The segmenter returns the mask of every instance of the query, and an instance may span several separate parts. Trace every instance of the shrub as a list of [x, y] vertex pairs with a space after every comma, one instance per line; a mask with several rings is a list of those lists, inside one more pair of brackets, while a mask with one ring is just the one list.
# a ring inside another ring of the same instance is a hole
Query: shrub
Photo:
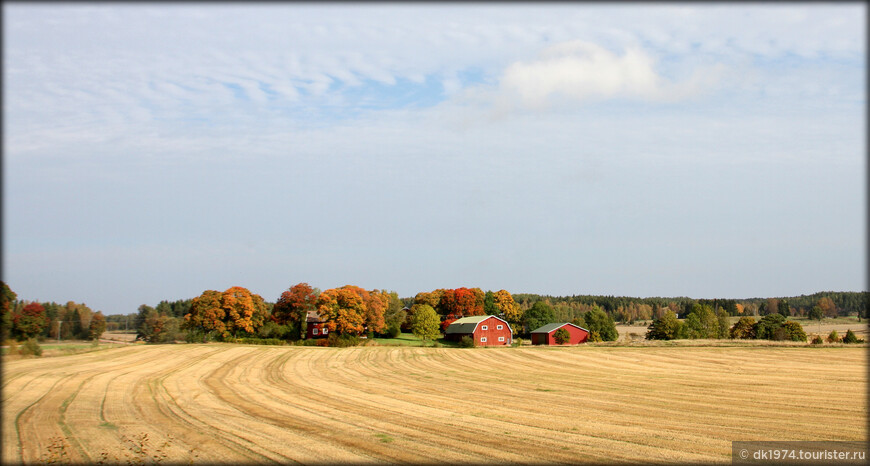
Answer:
[[34, 338], [29, 338], [22, 344], [19, 350], [19, 354], [23, 356], [34, 356], [41, 357], [43, 351]]
[[601, 342], [602, 340], [601, 336], [598, 331], [591, 331], [589, 335], [587, 340], [590, 342]]
[[863, 343], [863, 339], [858, 339], [856, 335], [849, 329], [843, 339], [843, 343], [851, 344], [854, 343]]
[[746, 316], [739, 319], [730, 329], [730, 338], [735, 339], [752, 339], [756, 338], [756, 322], [754, 318]]
[[475, 346], [475, 342], [472, 337], [466, 335], [462, 337], [459, 343], [459, 347], [464, 348], [471, 348]]
[[[678, 331], [682, 323], [678, 321], [677, 317], [673, 312], [669, 310], [662, 316], [653, 320], [649, 326], [646, 335], [646, 339], [651, 340], [670, 340], [678, 338]], [[589, 339], [591, 342], [591, 333]]]
[[759, 339], [778, 340], [785, 339], [787, 335], [785, 331], [779, 331], [782, 327], [785, 321], [785, 317], [780, 314], [768, 314], [761, 319], [756, 325], [755, 328], [756, 338]]
[[841, 340], [836, 330], [832, 330], [828, 336], [826, 340], [830, 343], [836, 343], [841, 341]]
[[815, 335], [811, 343], [815, 345], [823, 344], [823, 340], [820, 335]]
[[561, 345], [570, 342], [570, 333], [563, 327], [554, 332], [554, 339], [557, 344]]
[[360, 344], [360, 340], [358, 336], [349, 334], [342, 334], [338, 335], [335, 333], [330, 333], [326, 341], [327, 343], [322, 346], [339, 347], [345, 347], [356, 346]]
[[401, 331], [401, 327], [399, 323], [392, 323], [387, 329], [387, 335], [391, 338], [396, 338], [400, 335]]
[[793, 321], [787, 321], [782, 325], [781, 329], [785, 334], [783, 339], [793, 341], [806, 342], [807, 336], [800, 323]]

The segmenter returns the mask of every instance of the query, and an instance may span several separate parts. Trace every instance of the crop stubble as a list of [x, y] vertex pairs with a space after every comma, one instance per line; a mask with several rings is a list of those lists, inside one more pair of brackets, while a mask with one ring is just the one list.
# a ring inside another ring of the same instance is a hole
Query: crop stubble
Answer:
[[597, 347], [474, 349], [383, 347], [336, 348], [272, 347], [213, 344], [124, 347], [103, 352], [43, 359], [7, 361], [4, 365], [3, 408], [3, 462], [38, 462], [53, 438], [66, 437], [71, 460], [92, 463], [104, 452], [120, 454], [124, 439], [148, 433], [152, 448], [164, 444], [169, 458], [177, 461], [319, 463], [353, 462], [500, 463], [604, 461], [665, 462], [729, 462], [731, 440], [866, 440], [866, 351], [862, 348], [654, 348]]

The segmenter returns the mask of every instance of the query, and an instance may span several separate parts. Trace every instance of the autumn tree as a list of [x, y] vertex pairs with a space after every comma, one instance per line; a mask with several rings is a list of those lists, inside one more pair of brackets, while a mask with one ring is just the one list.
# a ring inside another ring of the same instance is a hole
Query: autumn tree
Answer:
[[646, 334], [646, 339], [651, 340], [671, 340], [680, 338], [682, 333], [679, 328], [685, 324], [678, 320], [676, 315], [672, 310], [668, 309], [660, 318], [653, 319], [652, 323], [648, 326], [648, 330]]
[[261, 297], [242, 287], [234, 286], [221, 293], [213, 290], [208, 290], [192, 301], [189, 313], [185, 315], [182, 328], [186, 330], [213, 334], [222, 338], [237, 337], [241, 335], [252, 335], [264, 324], [267, 316], [267, 306]]
[[743, 316], [730, 328], [729, 335], [731, 339], [752, 339], [756, 338], [756, 322], [754, 318], [747, 316]]
[[439, 328], [440, 318], [431, 306], [424, 304], [418, 307], [415, 311], [412, 322], [412, 331], [414, 335], [423, 340], [432, 340], [437, 339], [440, 335]]
[[274, 321], [280, 325], [289, 325], [291, 329], [291, 338], [296, 340], [300, 339], [305, 329], [305, 325], [308, 311], [312, 311], [316, 309], [316, 300], [318, 294], [315, 289], [310, 286], [306, 283], [300, 283], [291, 287], [286, 291], [281, 294], [274, 306], [272, 312], [272, 317]]
[[13, 317], [13, 326], [15, 334], [24, 339], [35, 338], [40, 335], [47, 326], [48, 322], [45, 316], [45, 309], [39, 302], [32, 302], [25, 305], [20, 313], [16, 313]]
[[470, 316], [485, 315], [484, 308], [485, 293], [478, 288], [471, 289], [462, 287], [464, 288], [450, 289], [444, 290], [440, 302], [440, 311], [442, 315], [452, 314], [462, 317]]
[[16, 301], [17, 295], [8, 286], [5, 282], [0, 281], [0, 342], [4, 342], [11, 336], [13, 328], [12, 311], [12, 303]]
[[837, 308], [833, 301], [828, 297], [820, 298], [817, 304], [822, 310], [825, 316], [830, 317], [837, 317]]
[[494, 294], [494, 303], [499, 312], [504, 315], [504, 319], [509, 323], [515, 335], [522, 326], [522, 322], [523, 314], [521, 309], [508, 291], [502, 289]]
[[106, 331], [106, 322], [105, 317], [102, 312], [99, 311], [92, 316], [89, 326], [89, 336], [88, 334], [90, 340], [95, 340], [99, 339], [102, 334]]
[[344, 287], [336, 289], [328, 289], [321, 293], [316, 300], [316, 308], [327, 329], [331, 332], [336, 332], [340, 334], [358, 335], [363, 332], [367, 317], [364, 299], [352, 289]]

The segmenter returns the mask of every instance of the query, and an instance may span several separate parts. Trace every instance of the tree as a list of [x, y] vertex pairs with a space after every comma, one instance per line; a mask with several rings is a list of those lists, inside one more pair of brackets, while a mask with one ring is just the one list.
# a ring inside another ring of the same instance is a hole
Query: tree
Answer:
[[850, 329], [848, 329], [846, 334], [843, 338], [842, 342], [847, 344], [862, 343], [863, 341], [862, 339], [858, 339], [854, 332]]
[[326, 327], [331, 332], [338, 332], [339, 335], [343, 334], [358, 335], [363, 333], [366, 320], [366, 313], [365, 304], [361, 296], [351, 289], [345, 288], [327, 289], [319, 295], [316, 301], [317, 310]]
[[818, 300], [817, 304], [822, 310], [825, 316], [834, 318], [837, 317], [837, 308], [833, 301], [828, 297], [823, 297]]
[[807, 342], [807, 336], [800, 323], [793, 321], [787, 321], [782, 324], [782, 329], [784, 332], [784, 337], [783, 339], [792, 341]]
[[724, 308], [720, 307], [717, 310], [716, 315], [718, 322], [718, 333], [717, 338], [724, 339], [729, 337], [729, 327], [730, 323], [729, 314]]
[[8, 286], [5, 282], [0, 281], [0, 342], [5, 342], [11, 335], [13, 330], [12, 309], [12, 303], [16, 301], [17, 295]]
[[557, 344], [561, 345], [570, 342], [570, 333], [564, 328], [566, 327], [562, 327], [554, 332], [554, 339]]
[[20, 336], [22, 340], [26, 339], [35, 338], [40, 335], [47, 326], [48, 322], [45, 316], [45, 309], [40, 303], [32, 302], [25, 305], [20, 313], [16, 313], [13, 317], [13, 327], [16, 334]]
[[670, 340], [677, 339], [679, 335], [679, 327], [684, 324], [678, 320], [676, 315], [672, 310], [667, 310], [662, 317], [654, 319], [652, 323], [648, 326], [648, 330], [646, 334], [646, 339], [651, 340]]
[[719, 321], [716, 315], [708, 305], [695, 304], [685, 320], [689, 338], [694, 339], [714, 339], [719, 337]]
[[439, 329], [440, 319], [434, 309], [428, 305], [420, 305], [416, 310], [412, 319], [412, 330], [413, 334], [424, 341], [437, 339], [440, 335]]
[[478, 288], [471, 289], [462, 287], [464, 288], [450, 289], [444, 290], [440, 302], [440, 313], [443, 315], [452, 314], [464, 317], [468, 316], [485, 315], [484, 308], [484, 304], [485, 294]]
[[523, 318], [523, 326], [527, 328], [529, 332], [533, 331], [538, 328], [547, 324], [555, 322], [554, 312], [552, 307], [546, 301], [537, 301], [531, 308], [524, 313]]
[[88, 336], [90, 340], [96, 340], [100, 338], [100, 337], [106, 329], [106, 322], [105, 317], [102, 312], [98, 311], [98, 312], [94, 314], [89, 325], [89, 332]]
[[499, 314], [500, 310], [495, 303], [495, 294], [491, 290], [487, 290], [485, 294], [484, 301], [484, 310], [485, 314], [490, 315], [495, 315]]
[[756, 322], [754, 318], [746, 316], [741, 318], [730, 328], [730, 338], [735, 339], [756, 339]]
[[602, 341], [616, 341], [618, 338], [618, 334], [613, 319], [605, 312], [596, 306], [591, 310], [585, 313], [584, 318], [587, 324], [587, 329], [591, 332], [596, 332], [600, 337]]
[[291, 329], [291, 339], [298, 340], [303, 334], [308, 312], [315, 310], [315, 306], [317, 295], [314, 289], [306, 283], [300, 283], [291, 287], [286, 291], [281, 294], [274, 306], [272, 312], [272, 318], [278, 325], [289, 325]]
[[765, 315], [756, 325], [756, 338], [761, 339], [775, 340], [781, 336], [784, 337], [784, 335], [779, 335], [777, 331], [781, 329], [783, 324], [785, 321], [785, 317], [777, 313]]
[[836, 330], [832, 330], [829, 334], [826, 340], [830, 343], [836, 343], [841, 342], [841, 339], [838, 334]]
[[223, 339], [245, 335], [253, 335], [265, 322], [267, 315], [267, 306], [261, 297], [242, 287], [234, 286], [221, 293], [213, 290], [207, 290], [201, 295], [192, 301], [189, 313], [185, 315], [181, 327], [186, 330], [214, 334]]
[[789, 305], [787, 300], [785, 299], [781, 299], [783, 300], [779, 300], [777, 307], [777, 312], [785, 317], [790, 317], [791, 315]]
[[404, 322], [406, 318], [406, 312], [404, 309], [404, 304], [395, 291], [391, 291], [389, 294], [389, 305], [384, 314], [384, 319], [387, 331], [392, 335], [397, 336], [400, 331], [401, 326]]
[[515, 335], [522, 326], [523, 312], [510, 293], [503, 289], [494, 294], [494, 304], [498, 310], [498, 313], [504, 314], [504, 318], [510, 325]]

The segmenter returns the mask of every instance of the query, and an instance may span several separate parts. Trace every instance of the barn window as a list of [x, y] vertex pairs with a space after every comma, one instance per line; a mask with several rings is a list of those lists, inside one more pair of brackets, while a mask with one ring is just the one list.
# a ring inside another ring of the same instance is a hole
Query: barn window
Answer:
[[326, 335], [328, 332], [328, 328], [323, 328], [322, 330], [322, 334]]
[[498, 341], [501, 342], [505, 341], [505, 338], [504, 337], [500, 337], [499, 336]]
[[481, 343], [487, 342], [487, 338], [485, 337], [481, 337], [480, 341], [483, 342]]
[[497, 325], [497, 330], [501, 330], [503, 329], [503, 325]]
[[316, 328], [314, 328], [312, 333], [314, 334], [312, 335], [318, 335], [318, 329]]
[[480, 328], [485, 331], [486, 330], [488, 330], [488, 326], [486, 325], [484, 325]]

